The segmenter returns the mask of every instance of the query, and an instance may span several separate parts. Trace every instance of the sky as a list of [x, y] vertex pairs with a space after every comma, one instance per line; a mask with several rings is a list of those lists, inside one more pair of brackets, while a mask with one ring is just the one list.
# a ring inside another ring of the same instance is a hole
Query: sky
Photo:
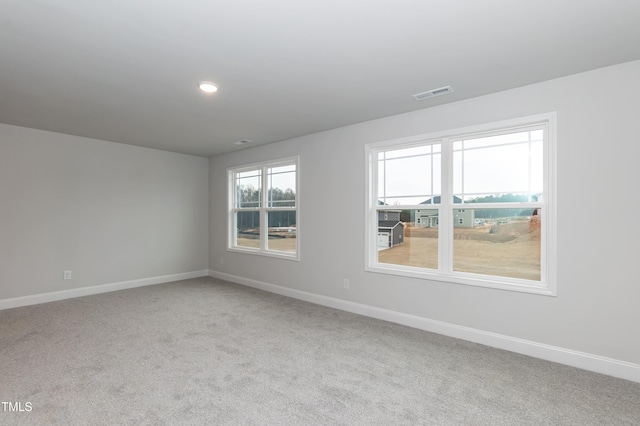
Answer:
[[[480, 196], [510, 193], [541, 193], [543, 189], [543, 153], [542, 130], [536, 130], [458, 141], [453, 142], [453, 194], [467, 200]], [[441, 144], [437, 144], [382, 152], [378, 155], [378, 194], [380, 198], [386, 193], [387, 198], [386, 202], [390, 205], [418, 204], [433, 197], [441, 194]]]

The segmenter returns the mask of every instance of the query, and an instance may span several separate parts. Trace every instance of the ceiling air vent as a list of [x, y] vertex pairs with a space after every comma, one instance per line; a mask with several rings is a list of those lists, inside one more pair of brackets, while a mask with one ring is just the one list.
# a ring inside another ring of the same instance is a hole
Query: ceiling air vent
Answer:
[[420, 101], [434, 97], [451, 93], [454, 92], [450, 85], [443, 87], [427, 91], [412, 95], [412, 96], [416, 101]]

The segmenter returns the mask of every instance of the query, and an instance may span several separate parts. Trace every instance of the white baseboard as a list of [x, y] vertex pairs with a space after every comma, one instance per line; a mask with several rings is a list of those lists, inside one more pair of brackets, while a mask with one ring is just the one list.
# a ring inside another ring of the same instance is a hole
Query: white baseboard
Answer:
[[628, 362], [545, 344], [462, 326], [376, 307], [352, 302], [245, 278], [212, 270], [209, 270], [209, 276], [216, 278], [244, 285], [262, 290], [337, 309], [444, 335], [542, 359], [640, 383], [640, 365]]
[[204, 277], [209, 275], [209, 271], [205, 270], [196, 271], [169, 275], [146, 278], [79, 288], [52, 292], [7, 299], [0, 299], [0, 310], [44, 303], [66, 299], [91, 295], [121, 290], [144, 286], [164, 283], [193, 278]]

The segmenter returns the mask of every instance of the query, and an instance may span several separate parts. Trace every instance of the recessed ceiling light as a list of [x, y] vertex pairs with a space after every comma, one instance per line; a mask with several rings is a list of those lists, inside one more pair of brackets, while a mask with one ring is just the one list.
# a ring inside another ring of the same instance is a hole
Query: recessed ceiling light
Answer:
[[233, 144], [238, 145], [242, 145], [252, 143], [252, 141], [247, 139], [242, 139], [244, 140], [240, 140], [233, 142]]
[[218, 89], [216, 85], [212, 82], [208, 81], [201, 81], [198, 85], [199, 88], [203, 91], [207, 93], [212, 93], [217, 91]]

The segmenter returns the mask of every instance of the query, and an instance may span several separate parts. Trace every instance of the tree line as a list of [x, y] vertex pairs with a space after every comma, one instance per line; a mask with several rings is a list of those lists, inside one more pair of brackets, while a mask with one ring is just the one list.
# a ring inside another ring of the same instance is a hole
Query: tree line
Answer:
[[[493, 209], [489, 209], [475, 208], [474, 217], [480, 219], [487, 219], [507, 217], [529, 216], [533, 215], [534, 208], [520, 209], [503, 209], [499, 208]], [[492, 195], [475, 198], [464, 203], [465, 208], [473, 209], [473, 204], [490, 203], [525, 202], [530, 201], [526, 195], [512, 194], [503, 194], [499, 195]], [[401, 210], [400, 220], [403, 222], [412, 222], [412, 210]], [[431, 199], [427, 200], [421, 204], [428, 206], [438, 205], [441, 201], [439, 195]], [[454, 197], [454, 204], [462, 203], [462, 200], [458, 197]], [[531, 198], [534, 202], [538, 200], [538, 195]], [[383, 204], [380, 200], [378, 204]]]
[[[267, 195], [267, 207], [295, 207], [296, 203], [296, 194], [294, 190], [290, 188], [283, 190], [280, 188], [269, 188]], [[238, 201], [238, 207], [260, 207], [262, 194], [261, 189], [257, 189], [251, 185], [243, 185], [238, 187], [237, 199]], [[288, 227], [295, 226], [297, 221], [296, 211], [268, 211], [268, 227]], [[251, 229], [260, 227], [260, 211], [242, 211], [237, 213], [237, 225], [238, 229]]]

